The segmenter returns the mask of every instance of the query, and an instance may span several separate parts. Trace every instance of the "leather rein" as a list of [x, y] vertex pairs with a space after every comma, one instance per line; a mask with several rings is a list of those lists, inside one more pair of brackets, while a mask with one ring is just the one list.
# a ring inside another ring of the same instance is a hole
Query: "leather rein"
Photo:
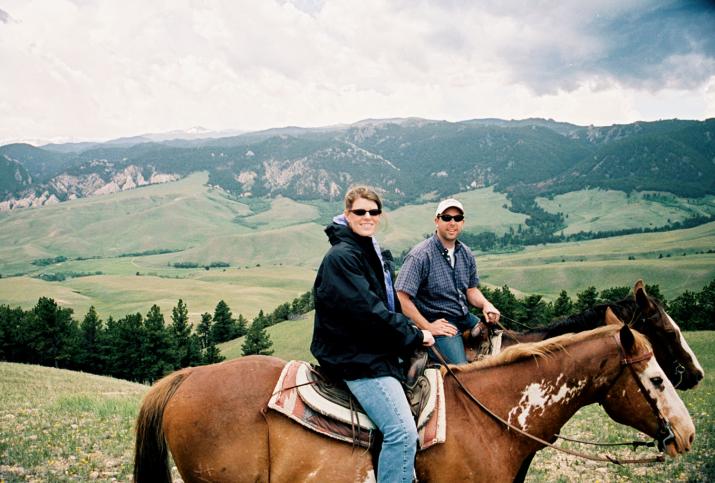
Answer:
[[[599, 456], [584, 453], [557, 446], [545, 440], [514, 426], [487, 407], [472, 394], [456, 375], [435, 345], [430, 348], [440, 363], [445, 367], [448, 374], [452, 376], [462, 391], [487, 414], [508, 428], [543, 445], [571, 455], [594, 461], [615, 463], [620, 465], [644, 463], [665, 462], [665, 455], [661, 453], [653, 457], [634, 459], [619, 459], [611, 455]], [[613, 334], [622, 356], [621, 361], [621, 366], [628, 366], [641, 391], [658, 420], [659, 427], [658, 432], [658, 447], [662, 450], [668, 442], [675, 438], [669, 424], [662, 415], [655, 402], [649, 395], [632, 365], [633, 363], [650, 359], [653, 355], [652, 351], [630, 359], [625, 356], [625, 352], [618, 336]], [[619, 373], [615, 380], [621, 377]]]

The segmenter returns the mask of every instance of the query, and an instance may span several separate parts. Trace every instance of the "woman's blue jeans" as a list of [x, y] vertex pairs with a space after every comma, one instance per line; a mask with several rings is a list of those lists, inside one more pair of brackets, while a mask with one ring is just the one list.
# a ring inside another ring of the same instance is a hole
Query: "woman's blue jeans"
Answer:
[[477, 324], [479, 320], [475, 315], [469, 313], [464, 318], [456, 321], [448, 320], [451, 324], [456, 326], [458, 330], [457, 334], [453, 336], [435, 336], [435, 344], [442, 355], [448, 363], [455, 364], [465, 364], [468, 362], [465, 354], [465, 350], [462, 336], [462, 332], [466, 330], [470, 330]]
[[345, 381], [348, 387], [373, 422], [383, 434], [383, 443], [379, 457], [377, 479], [377, 483], [390, 483], [397, 482], [410, 483], [414, 476], [414, 462], [417, 446], [418, 436], [416, 426], [408, 403], [402, 387], [399, 381], [393, 377], [383, 376], [384, 377], [368, 378]]

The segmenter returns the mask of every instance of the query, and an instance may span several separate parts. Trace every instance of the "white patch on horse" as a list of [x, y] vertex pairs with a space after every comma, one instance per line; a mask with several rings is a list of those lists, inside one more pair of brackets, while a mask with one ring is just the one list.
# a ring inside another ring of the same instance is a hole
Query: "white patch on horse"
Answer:
[[375, 483], [376, 479], [375, 474], [373, 470], [369, 470], [362, 481], [362, 483]]
[[693, 351], [692, 351], [682, 333], [682, 332], [676, 322], [671, 318], [669, 314], [665, 314], [670, 322], [677, 332], [683, 348], [685, 352], [689, 354], [693, 363], [697, 370], [699, 370], [704, 377], [704, 371]]
[[[649, 396], [655, 400], [656, 404], [663, 415], [668, 420], [677, 421], [683, 424], [688, 424], [692, 425], [692, 421], [686, 407], [678, 395], [673, 385], [667, 378], [655, 358], [651, 358], [648, 362], [645, 370], [638, 375], [649, 394]], [[657, 388], [652, 384], [651, 378], [658, 377], [663, 380], [662, 386]]]
[[543, 380], [539, 383], [532, 383], [526, 386], [523, 391], [518, 406], [511, 409], [508, 415], [508, 422], [513, 425], [512, 418], [516, 419], [523, 430], [527, 430], [528, 426], [527, 422], [530, 415], [539, 411], [542, 416], [547, 407], [551, 405], [560, 403], [565, 404], [577, 393], [581, 390], [585, 384], [585, 380], [578, 381], [575, 385], [571, 387], [565, 382], [560, 384], [563, 374], [561, 374], [553, 384], [544, 382]]

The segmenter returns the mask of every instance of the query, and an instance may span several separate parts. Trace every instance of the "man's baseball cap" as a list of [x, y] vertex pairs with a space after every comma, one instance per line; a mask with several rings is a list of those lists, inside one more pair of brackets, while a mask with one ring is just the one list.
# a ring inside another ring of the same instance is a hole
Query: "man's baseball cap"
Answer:
[[456, 208], [460, 210], [464, 215], [464, 208], [462, 204], [458, 200], [451, 198], [441, 201], [439, 204], [436, 211], [435, 216], [439, 215], [445, 211], [450, 208]]

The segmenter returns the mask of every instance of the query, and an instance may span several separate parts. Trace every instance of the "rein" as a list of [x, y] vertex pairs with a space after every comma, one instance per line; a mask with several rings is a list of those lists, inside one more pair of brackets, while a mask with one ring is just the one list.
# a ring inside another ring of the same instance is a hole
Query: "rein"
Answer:
[[[490, 416], [508, 428], [543, 445], [559, 451], [593, 461], [604, 462], [608, 462], [620, 465], [629, 464], [664, 462], [666, 457], [661, 453], [654, 457], [635, 459], [619, 459], [609, 455], [599, 456], [583, 453], [558, 446], [514, 426], [487, 407], [473, 395], [457, 376], [446, 361], [436, 346], [431, 346], [430, 349], [441, 364], [445, 367], [448, 374], [452, 376], [462, 391], [479, 407]], [[663, 418], [654, 401], [646, 397], [652, 408], [655, 407], [656, 414], [660, 422]], [[631, 366], [631, 370], [639, 384], [641, 390], [645, 396], [644, 388], [634, 369]], [[629, 365], [637, 360], [622, 359], [621, 364]], [[615, 339], [622, 353], [624, 352], [619, 339]], [[652, 357], [652, 353], [648, 353], [648, 358]], [[669, 436], [673, 437], [671, 431]], [[634, 359], [642, 360], [639, 357]]]

